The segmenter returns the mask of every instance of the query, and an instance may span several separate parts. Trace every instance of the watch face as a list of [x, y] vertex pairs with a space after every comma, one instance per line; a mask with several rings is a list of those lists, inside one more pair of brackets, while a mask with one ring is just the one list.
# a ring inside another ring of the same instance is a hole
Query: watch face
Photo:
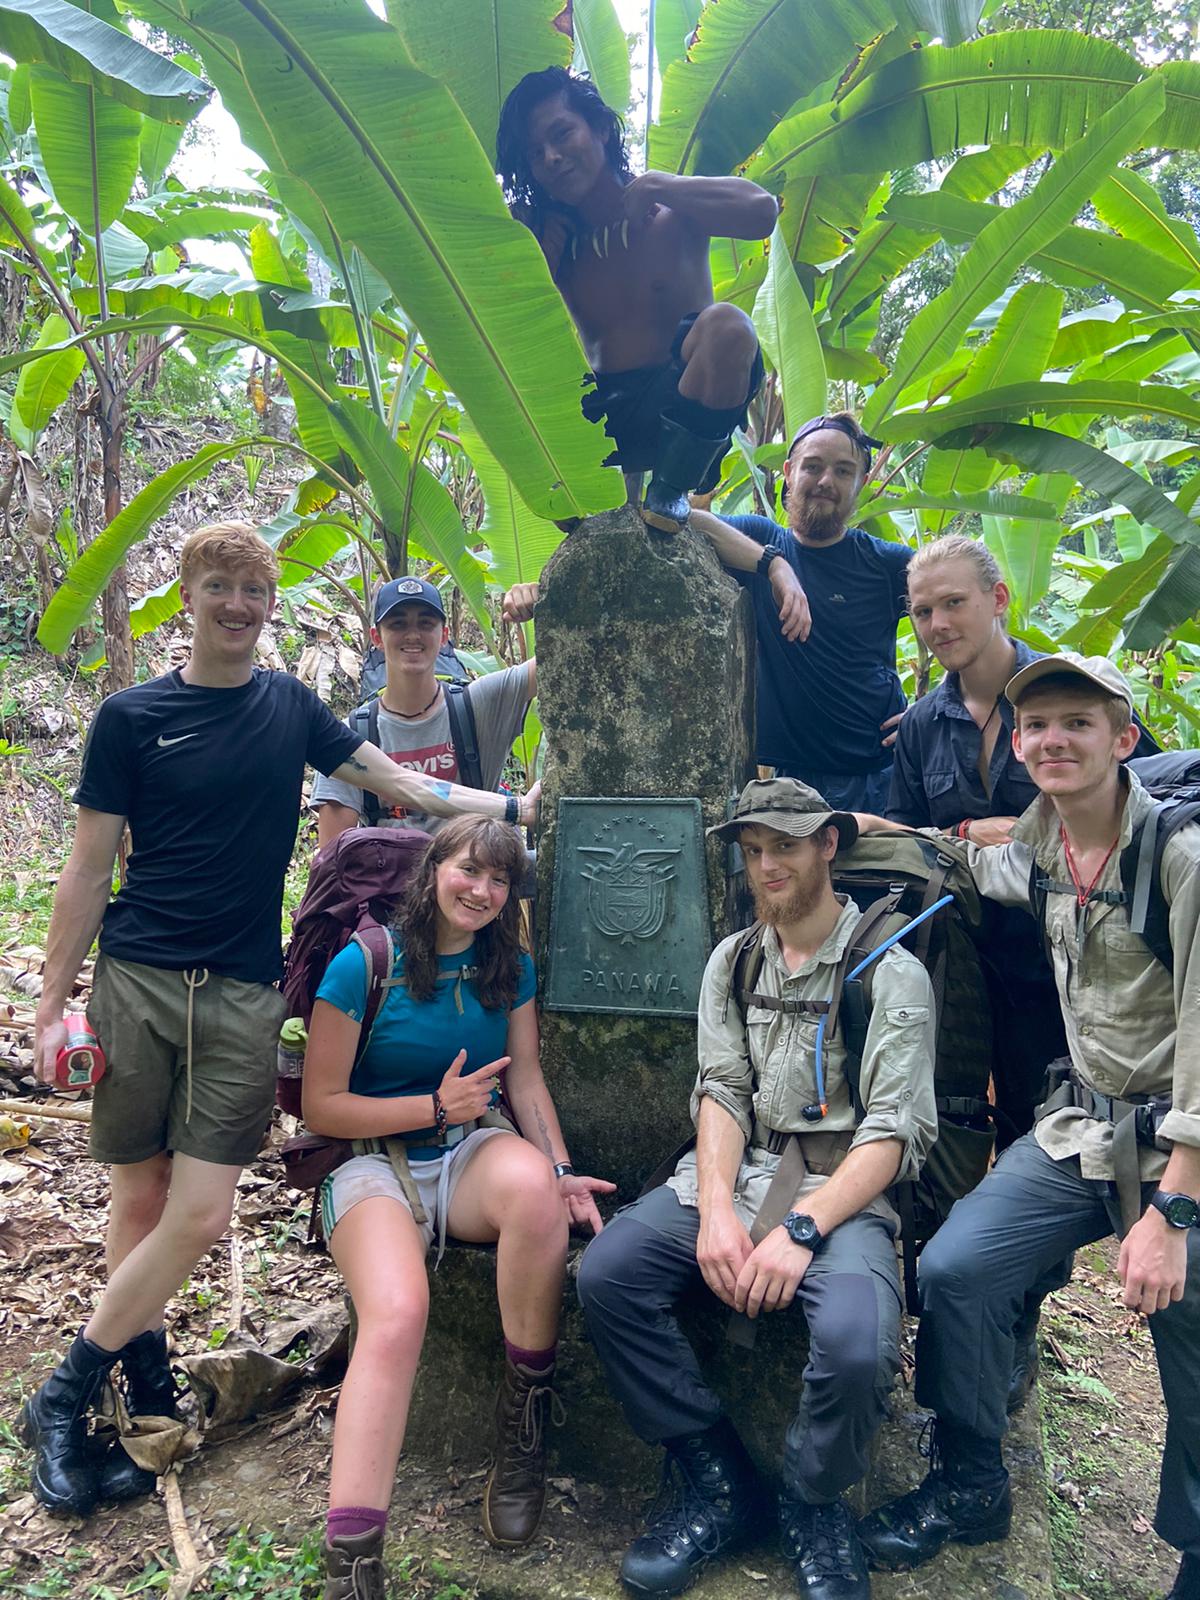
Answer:
[[1164, 1198], [1160, 1208], [1167, 1221], [1171, 1226], [1182, 1229], [1197, 1225], [1200, 1208], [1194, 1200], [1185, 1195], [1172, 1195]]

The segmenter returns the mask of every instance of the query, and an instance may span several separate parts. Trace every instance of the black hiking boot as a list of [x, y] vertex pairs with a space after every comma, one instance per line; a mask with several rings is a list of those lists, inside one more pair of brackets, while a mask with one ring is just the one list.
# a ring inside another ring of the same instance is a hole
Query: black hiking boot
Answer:
[[385, 1567], [382, 1558], [385, 1532], [381, 1529], [373, 1529], [359, 1535], [340, 1536], [324, 1544], [326, 1579], [322, 1600], [387, 1600]]
[[18, 1437], [36, 1452], [31, 1484], [35, 1499], [52, 1511], [86, 1518], [93, 1510], [99, 1494], [99, 1478], [89, 1442], [87, 1414], [118, 1355], [90, 1342], [80, 1331], [62, 1363], [21, 1408], [17, 1428]]
[[[124, 1346], [120, 1354], [124, 1382], [126, 1410], [131, 1418], [153, 1416], [175, 1418], [178, 1393], [169, 1365], [165, 1329], [143, 1332]], [[99, 1464], [99, 1500], [123, 1502], [154, 1493], [157, 1479], [154, 1473], [139, 1466], [125, 1450], [118, 1437], [111, 1441]]]
[[1200, 1555], [1184, 1553], [1173, 1586], [1163, 1600], [1200, 1600]]
[[972, 1546], [1008, 1538], [1012, 1515], [1011, 1490], [998, 1443], [935, 1420], [931, 1443], [920, 1446], [930, 1459], [930, 1471], [918, 1488], [876, 1509], [858, 1524], [858, 1534], [872, 1570], [907, 1571], [928, 1562], [948, 1541]]
[[1031, 1326], [1026, 1326], [1024, 1319], [1018, 1325], [1014, 1335], [1013, 1361], [1006, 1404], [1007, 1414], [1012, 1415], [1025, 1404], [1036, 1383], [1039, 1369], [1038, 1322], [1036, 1315]]
[[690, 512], [689, 494], [704, 478], [715, 456], [723, 454], [729, 443], [729, 439], [703, 439], [664, 415], [661, 421], [660, 446], [657, 459], [641, 510], [642, 519], [653, 528], [670, 533], [680, 533], [686, 525]]
[[752, 1533], [757, 1519], [760, 1487], [755, 1469], [731, 1423], [724, 1418], [700, 1435], [668, 1441], [660, 1497], [648, 1519], [647, 1531], [632, 1542], [622, 1562], [620, 1574], [625, 1586], [638, 1595], [675, 1596], [687, 1589], [714, 1556], [742, 1545]]
[[853, 1517], [848, 1507], [840, 1499], [829, 1504], [812, 1505], [792, 1498], [785, 1492], [780, 1499], [779, 1511], [782, 1554], [792, 1567], [797, 1587], [806, 1600], [870, 1600], [870, 1583], [866, 1555], [858, 1538]]

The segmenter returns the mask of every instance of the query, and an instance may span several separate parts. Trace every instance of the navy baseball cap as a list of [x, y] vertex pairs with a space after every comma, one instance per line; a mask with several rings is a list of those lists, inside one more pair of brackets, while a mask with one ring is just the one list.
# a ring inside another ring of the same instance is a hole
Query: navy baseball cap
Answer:
[[387, 582], [379, 590], [375, 600], [374, 619], [376, 626], [399, 606], [407, 602], [415, 602], [425, 605], [445, 620], [445, 612], [441, 597], [436, 587], [427, 581], [416, 577], [406, 577]]

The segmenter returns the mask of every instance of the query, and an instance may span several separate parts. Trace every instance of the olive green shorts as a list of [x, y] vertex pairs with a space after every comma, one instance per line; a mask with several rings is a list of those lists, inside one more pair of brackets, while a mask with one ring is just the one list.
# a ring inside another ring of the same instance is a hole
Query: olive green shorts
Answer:
[[132, 1164], [169, 1150], [222, 1165], [246, 1165], [257, 1154], [271, 1115], [275, 1089], [278, 1032], [287, 1011], [278, 989], [195, 970], [185, 973], [101, 956], [97, 960], [88, 1017], [104, 1049], [108, 1068], [94, 1090], [90, 1142], [91, 1156], [104, 1163]]

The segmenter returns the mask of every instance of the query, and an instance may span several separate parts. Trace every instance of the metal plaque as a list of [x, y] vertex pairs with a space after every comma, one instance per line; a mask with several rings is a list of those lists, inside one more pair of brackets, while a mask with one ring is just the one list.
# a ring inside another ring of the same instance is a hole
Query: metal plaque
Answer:
[[695, 1016], [711, 939], [700, 802], [695, 799], [637, 799], [563, 798], [559, 806], [546, 987], [543, 1003], [549, 1009], [588, 1012], [614, 1012], [681, 1017]]

